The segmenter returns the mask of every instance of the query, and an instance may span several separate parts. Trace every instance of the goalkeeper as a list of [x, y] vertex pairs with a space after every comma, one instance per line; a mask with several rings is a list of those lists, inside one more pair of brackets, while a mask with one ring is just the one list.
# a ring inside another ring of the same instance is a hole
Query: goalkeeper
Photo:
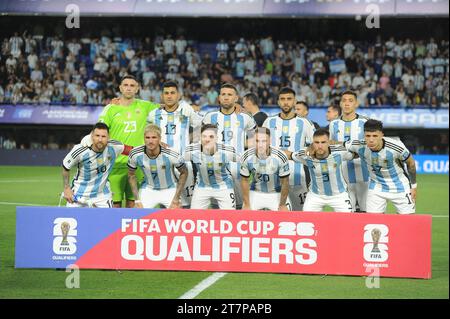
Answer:
[[[121, 94], [120, 98], [112, 100], [112, 104], [106, 105], [98, 120], [108, 125], [110, 132], [110, 138], [133, 147], [144, 144], [143, 136], [148, 114], [153, 110], [159, 107], [159, 104], [141, 100], [135, 98], [140, 86], [135, 77], [130, 75], [126, 75], [121, 80], [119, 88]], [[128, 181], [128, 166], [127, 168], [128, 157], [123, 155], [119, 155], [116, 161], [109, 176], [113, 202], [114, 207], [120, 208], [124, 199], [126, 199], [126, 208], [134, 208], [134, 199], [132, 191]], [[81, 145], [89, 147], [93, 144], [89, 134], [83, 138]], [[142, 173], [138, 177], [141, 181], [142, 177]]]

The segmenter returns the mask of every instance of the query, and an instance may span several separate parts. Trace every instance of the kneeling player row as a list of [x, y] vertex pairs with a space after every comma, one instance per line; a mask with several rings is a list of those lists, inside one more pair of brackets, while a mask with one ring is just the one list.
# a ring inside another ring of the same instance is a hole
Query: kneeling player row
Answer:
[[[387, 200], [392, 200], [399, 213], [413, 213], [415, 209], [415, 163], [409, 152], [401, 142], [383, 137], [381, 121], [370, 120], [365, 123], [365, 140], [348, 142], [341, 145], [330, 145], [328, 130], [315, 131], [312, 146], [293, 153], [270, 146], [270, 129], [258, 127], [255, 137], [255, 147], [249, 149], [239, 158], [233, 147], [217, 143], [217, 128], [210, 124], [202, 126], [201, 141], [188, 146], [183, 156], [161, 145], [161, 132], [157, 125], [147, 125], [144, 135], [145, 144], [133, 149], [113, 140], [108, 140], [108, 126], [98, 122], [91, 133], [92, 147], [76, 146], [65, 158], [63, 164], [64, 194], [69, 206], [84, 206], [111, 207], [111, 193], [109, 189], [108, 176], [118, 154], [129, 154], [129, 182], [136, 198], [136, 207], [154, 207], [159, 204], [169, 208], [188, 207], [198, 209], [207, 209], [213, 204], [222, 209], [235, 209], [237, 199], [241, 196], [244, 209], [290, 210], [293, 198], [289, 199], [289, 175], [294, 161], [304, 164], [310, 175], [309, 190], [303, 207], [303, 211], [322, 211], [325, 205], [331, 206], [335, 211], [350, 212], [354, 210], [347, 192], [347, 184], [342, 175], [342, 166], [344, 162], [359, 156], [364, 164], [369, 167], [370, 180], [365, 191], [368, 212], [383, 213], [386, 209]], [[69, 170], [76, 165], [78, 170], [71, 186], [69, 186]], [[145, 179], [138, 189], [136, 170], [141, 170]], [[407, 174], [403, 162], [407, 167]]]

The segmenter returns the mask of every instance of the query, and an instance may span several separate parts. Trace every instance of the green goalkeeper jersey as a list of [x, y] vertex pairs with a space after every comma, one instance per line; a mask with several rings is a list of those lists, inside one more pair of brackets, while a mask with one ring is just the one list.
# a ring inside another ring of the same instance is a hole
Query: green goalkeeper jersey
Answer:
[[[99, 118], [99, 122], [103, 122], [108, 125], [110, 138], [122, 142], [123, 144], [135, 147], [144, 144], [144, 130], [147, 123], [147, 115], [153, 110], [159, 107], [159, 104], [137, 99], [136, 99], [128, 106], [110, 104], [105, 107]], [[114, 166], [117, 168], [126, 168], [127, 166], [128, 156], [119, 155]]]

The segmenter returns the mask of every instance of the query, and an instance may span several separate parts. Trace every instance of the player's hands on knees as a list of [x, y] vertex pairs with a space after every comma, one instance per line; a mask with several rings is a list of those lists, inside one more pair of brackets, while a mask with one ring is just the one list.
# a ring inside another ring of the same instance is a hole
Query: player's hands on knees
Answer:
[[178, 199], [173, 199], [169, 207], [167, 208], [171, 209], [175, 209], [180, 208], [180, 200]]
[[72, 203], [74, 203], [73, 197], [74, 195], [72, 189], [70, 187], [66, 187], [65, 189], [64, 187], [64, 198], [65, 198], [67, 202]]
[[144, 208], [142, 202], [139, 200], [135, 200], [135, 204], [134, 208]]
[[279, 206], [278, 210], [281, 211], [289, 211], [289, 210], [286, 204], [282, 204], [284, 205], [279, 205]]
[[414, 203], [416, 202], [417, 193], [417, 189], [416, 188], [412, 188], [410, 192], [411, 194], [411, 198]]

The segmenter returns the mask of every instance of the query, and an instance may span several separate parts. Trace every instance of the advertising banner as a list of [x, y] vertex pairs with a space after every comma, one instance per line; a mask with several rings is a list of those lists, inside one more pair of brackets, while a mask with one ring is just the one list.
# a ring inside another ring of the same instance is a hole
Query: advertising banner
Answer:
[[390, 277], [431, 278], [431, 215], [385, 215], [342, 213], [328, 213], [208, 210], [119, 209], [34, 207], [17, 207], [16, 253], [15, 268], [62, 268], [74, 263], [81, 268], [98, 269], [128, 269], [286, 273], [351, 275], [368, 275], [376, 270], [379, 276]]
[[[94, 125], [103, 109], [103, 106], [68, 106], [54, 105], [50, 106], [36, 105], [0, 105], [0, 124], [47, 124], [54, 125], [58, 124], [77, 125]], [[448, 109], [434, 110], [433, 111], [428, 108], [417, 108], [411, 109], [380, 107], [365, 108], [361, 107], [357, 112], [368, 117], [382, 121], [385, 128], [411, 128], [438, 129], [449, 128], [449, 116]], [[323, 127], [327, 126], [326, 115], [327, 107], [311, 107], [309, 113], [308, 118]], [[261, 110], [271, 116], [280, 113], [279, 107], [263, 105]], [[200, 114], [205, 114], [210, 111], [218, 110], [218, 106], [214, 105], [207, 105], [202, 107]]]
[[419, 174], [449, 174], [449, 155], [420, 155], [412, 155], [416, 163], [416, 172]]
[[233, 17], [238, 16], [260, 16], [264, 17], [279, 16], [339, 16], [348, 17], [358, 15], [365, 15], [375, 12], [382, 15], [420, 15], [443, 16], [448, 15], [448, 0], [94, 0], [19, 0], [15, 1], [0, 1], [0, 12], [30, 14], [42, 14], [65, 15], [67, 11], [73, 10], [73, 5], [77, 6], [81, 15], [90, 16], [94, 15], [135, 16], [227, 16]]

